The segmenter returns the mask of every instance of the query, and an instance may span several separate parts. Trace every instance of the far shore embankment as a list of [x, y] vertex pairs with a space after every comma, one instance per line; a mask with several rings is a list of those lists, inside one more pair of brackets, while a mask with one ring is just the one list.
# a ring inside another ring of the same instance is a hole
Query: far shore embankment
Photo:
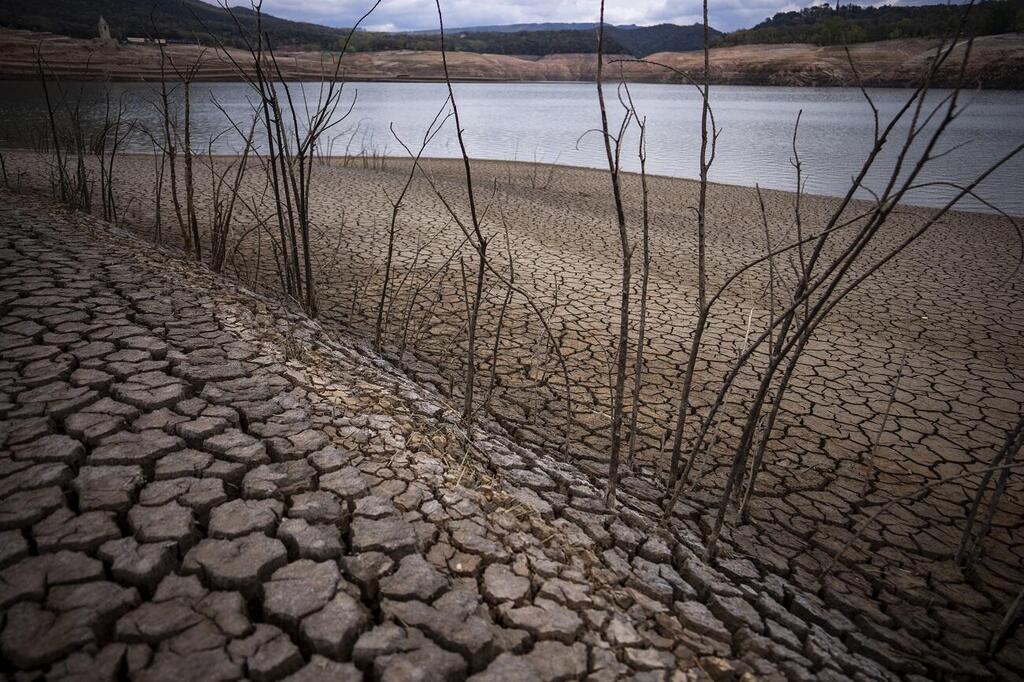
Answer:
[[[903, 39], [853, 45], [849, 49], [856, 71], [842, 46], [818, 46], [810, 44], [755, 45], [712, 48], [710, 60], [712, 84], [802, 86], [853, 86], [902, 87], [915, 85], [925, 72], [940, 41], [927, 39]], [[0, 79], [18, 80], [38, 78], [37, 49], [52, 76], [71, 80], [160, 81], [160, 50], [154, 45], [117, 44], [0, 28]], [[554, 54], [541, 57], [454, 52], [447, 55], [452, 80], [484, 82], [543, 81], [587, 81], [595, 78], [596, 60], [593, 54]], [[983, 36], [975, 40], [964, 76], [963, 86], [996, 89], [1024, 89], [1024, 33]], [[439, 51], [389, 51], [346, 54], [340, 72], [350, 81], [441, 81], [444, 77]], [[632, 82], [683, 82], [682, 72], [693, 78], [701, 77], [703, 58], [701, 52], [665, 52], [646, 58], [658, 66], [621, 55], [608, 55], [607, 77]], [[177, 44], [167, 46], [166, 53], [179, 67], [200, 60], [196, 81], [241, 81], [239, 66], [248, 62], [248, 53], [231, 48], [230, 57], [216, 48]], [[319, 81], [334, 73], [337, 54], [283, 49], [276, 53], [286, 80]], [[962, 46], [957, 47], [933, 84], [942, 87], [957, 84]]]

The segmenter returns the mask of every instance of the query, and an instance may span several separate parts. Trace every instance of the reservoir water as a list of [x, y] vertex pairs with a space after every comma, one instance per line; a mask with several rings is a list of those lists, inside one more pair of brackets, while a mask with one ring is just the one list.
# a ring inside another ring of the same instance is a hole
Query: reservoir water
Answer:
[[[843, 195], [871, 147], [874, 124], [869, 106], [858, 89], [712, 86], [712, 104], [720, 135], [710, 178], [718, 182], [785, 190], [796, 188], [791, 142], [798, 113], [802, 112], [797, 147], [803, 166], [806, 193]], [[469, 152], [472, 157], [604, 167], [604, 152], [600, 137], [592, 132], [600, 120], [593, 83], [459, 83], [454, 86]], [[939, 183], [968, 183], [1024, 138], [1024, 91], [968, 91], [960, 94], [965, 107], [934, 153], [944, 155], [929, 164], [919, 184], [931, 184], [908, 195], [907, 204], [942, 206], [955, 190]], [[446, 99], [447, 91], [443, 83], [348, 83], [336, 116], [349, 115], [330, 130], [320, 151], [331, 154], [369, 153], [405, 156], [391, 129], [415, 149]], [[698, 177], [701, 101], [693, 86], [663, 84], [631, 84], [629, 88], [638, 112], [648, 120], [648, 173], [687, 178]], [[227, 154], [239, 150], [240, 137], [229, 128], [224, 111], [241, 123], [251, 116], [252, 88], [242, 83], [200, 83], [192, 91], [193, 147]], [[153, 83], [63, 83], [66, 99], [80, 103], [85, 126], [94, 129], [101, 123], [108, 91], [114, 103], [123, 98], [129, 117], [139, 121], [139, 129], [126, 146], [130, 151], [152, 151], [152, 142], [142, 129], [159, 132], [161, 123]], [[29, 146], [46, 122], [46, 109], [39, 83], [0, 81], [0, 146]], [[1024, 215], [1024, 156], [1019, 156], [986, 179], [976, 191], [982, 200], [966, 197], [958, 209], [990, 211], [985, 201], [1014, 215]], [[908, 127], [900, 125], [867, 180], [868, 189], [881, 189], [888, 178]], [[883, 125], [911, 93], [902, 89], [871, 89]], [[453, 121], [449, 121], [428, 147], [424, 156], [451, 157], [459, 154]], [[625, 170], [638, 170], [635, 125], [624, 139], [622, 163]], [[316, 100], [318, 85], [293, 84], [293, 96]], [[615, 128], [623, 110], [609, 86], [609, 112]], [[949, 91], [934, 91], [928, 101], [936, 105]]]

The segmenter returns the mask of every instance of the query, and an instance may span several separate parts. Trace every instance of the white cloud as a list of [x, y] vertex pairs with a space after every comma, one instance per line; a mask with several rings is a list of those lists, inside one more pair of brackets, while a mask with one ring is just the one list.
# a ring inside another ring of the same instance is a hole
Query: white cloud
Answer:
[[[449, 27], [541, 22], [590, 22], [598, 20], [599, 0], [442, 0], [445, 23]], [[701, 0], [608, 0], [606, 4], [606, 20], [611, 23], [647, 25], [666, 22], [688, 24], [700, 22], [702, 9]], [[264, 0], [264, 12], [285, 18], [308, 21], [336, 26], [349, 26], [372, 5], [372, 0]], [[711, 25], [721, 30], [730, 30], [750, 26], [779, 11], [786, 11], [817, 3], [822, 0], [712, 0], [709, 10]], [[437, 28], [437, 12], [433, 0], [384, 0], [364, 25], [370, 30], [413, 30]], [[231, 0], [231, 4], [245, 4], [239, 0]]]

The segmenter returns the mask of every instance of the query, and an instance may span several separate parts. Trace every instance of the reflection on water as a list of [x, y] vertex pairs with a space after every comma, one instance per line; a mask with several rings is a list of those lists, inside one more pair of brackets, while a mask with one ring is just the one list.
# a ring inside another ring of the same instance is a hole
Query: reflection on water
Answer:
[[[795, 186], [791, 144], [796, 115], [802, 110], [798, 147], [808, 193], [843, 195], [872, 144], [873, 124], [870, 109], [856, 88], [712, 87], [712, 104], [721, 134], [711, 179], [718, 182], [790, 190]], [[476, 83], [455, 85], [469, 153], [476, 158], [546, 162], [597, 167], [604, 163], [600, 137], [584, 134], [599, 124], [594, 87], [587, 83]], [[350, 117], [331, 130], [323, 152], [405, 154], [390, 132], [390, 125], [413, 147], [446, 100], [445, 85], [432, 83], [361, 83], [348, 85], [340, 114], [355, 97]], [[950, 128], [939, 151], [954, 150], [932, 163], [920, 183], [967, 183], [1024, 138], [1024, 91], [964, 93], [968, 107]], [[648, 168], [651, 173], [690, 178], [697, 177], [701, 100], [691, 86], [636, 84], [629, 86], [636, 106], [648, 123]], [[216, 152], [238, 151], [239, 136], [223, 134], [228, 124], [220, 107], [241, 122], [251, 113], [251, 91], [245, 84], [200, 84], [193, 87], [193, 144], [205, 152], [211, 142]], [[0, 145], [26, 145], [46, 116], [40, 88], [36, 83], [0, 82]], [[66, 86], [72, 93], [81, 93], [86, 124], [96, 126], [103, 115], [106, 87], [115, 99], [123, 97], [130, 117], [140, 120], [141, 126], [158, 132], [160, 123], [153, 84], [88, 84]], [[1024, 158], [1017, 158], [987, 179], [978, 190], [980, 197], [1011, 213], [1024, 216]], [[898, 89], [871, 90], [884, 122], [903, 102], [910, 92]], [[943, 205], [953, 191], [948, 185], [931, 185], [909, 195], [907, 202], [930, 206]], [[452, 122], [429, 145], [427, 156], [450, 157], [459, 155]], [[896, 148], [882, 155], [867, 182], [868, 188], [881, 189], [893, 169]], [[635, 129], [628, 138], [623, 164], [627, 170], [638, 170]], [[135, 151], [151, 151], [149, 138], [139, 132], [128, 147]], [[959, 207], [976, 210], [991, 210], [980, 201], [968, 198]], [[900, 127], [891, 137], [894, 147], [904, 140], [907, 127]], [[302, 88], [315, 100], [317, 85], [306, 83]], [[948, 92], [935, 92], [932, 99], [936, 104]]]

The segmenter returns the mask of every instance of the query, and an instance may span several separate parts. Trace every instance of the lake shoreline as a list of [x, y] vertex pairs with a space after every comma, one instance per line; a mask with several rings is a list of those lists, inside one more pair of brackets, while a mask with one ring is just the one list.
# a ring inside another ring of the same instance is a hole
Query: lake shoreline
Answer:
[[[547, 173], [593, 173], [607, 175], [607, 170], [592, 166], [533, 161], [480, 158], [470, 158], [474, 167], [486, 167], [493, 174], [491, 167], [514, 167], [524, 177], [537, 175], [536, 171], [540, 169]], [[326, 168], [342, 168], [357, 167], [366, 157], [355, 155], [332, 155], [318, 158], [327, 161]], [[669, 183], [678, 183], [680, 187], [694, 188], [699, 185], [699, 179], [647, 172], [648, 180]], [[709, 180], [707, 185], [726, 193], [743, 193], [756, 191], [754, 185]], [[999, 217], [999, 213], [985, 207], [971, 208], [958, 206], [947, 211], [947, 215]], [[914, 213], [921, 218], [938, 212], [940, 207], [911, 203], [898, 203], [898, 207], [901, 211]], [[801, 201], [838, 202], [842, 196], [804, 190], [800, 194]], [[461, 160], [451, 157], [424, 156], [419, 159], [425, 165], [453, 165], [461, 169]], [[761, 186], [761, 193], [777, 195], [794, 202], [797, 195], [794, 190]], [[34, 150], [23, 147], [9, 147], [0, 145], [0, 154], [9, 159], [9, 154], [38, 156]], [[123, 159], [155, 161], [158, 157], [154, 154], [139, 152], [121, 152], [118, 156]], [[214, 162], [236, 161], [242, 157], [237, 154], [213, 154]], [[409, 164], [409, 158], [402, 156], [385, 156], [385, 164]], [[871, 203], [867, 198], [856, 197], [851, 200], [851, 206], [861, 206], [866, 209]], [[638, 182], [641, 174], [635, 171], [621, 170], [619, 175]], [[1024, 215], [1007, 211], [1010, 215], [1018, 218]]]
[[[747, 79], [738, 77], [726, 79], [713, 78], [708, 82], [712, 87], [731, 86], [777, 88], [805, 88], [809, 90], [844, 89], [857, 86], [850, 80], [835, 81], [824, 78], [807, 82], [780, 82], [768, 77]], [[529, 84], [533, 85], [594, 84], [594, 79], [545, 79], [478, 77], [451, 77], [450, 81], [455, 84]], [[73, 82], [139, 84], [160, 82], [141, 74], [111, 73], [62, 73], [63, 78], [73, 78]], [[421, 77], [413, 78], [378, 76], [350, 75], [340, 80], [345, 83], [420, 84], [443, 84], [447, 82], [443, 77]], [[903, 79], [888, 80], [875, 78], [863, 84], [870, 89], [911, 89], [916, 83]], [[604, 78], [603, 83], [650, 84], [662, 84], [692, 87], [689, 83], [674, 83], [652, 78], [632, 78], [626, 79]], [[223, 84], [227, 85], [247, 83], [240, 77], [226, 79], [219, 75], [207, 78], [200, 74], [192, 82], [207, 85]], [[1020, 83], [1014, 82], [1009, 85], [989, 85], [970, 89], [974, 90], [1024, 92], [1024, 78]], [[0, 81], [25, 82], [38, 81], [38, 76], [0, 71]], [[298, 74], [286, 80], [290, 83], [317, 83], [326, 81], [306, 74]], [[955, 87], [954, 83], [940, 81], [933, 90], [949, 90]]]
[[[843, 47], [802, 44], [771, 44], [712, 48], [710, 82], [715, 85], [840, 87], [845, 86], [916, 87], [940, 42], [932, 39], [902, 39], [851, 45], [849, 57]], [[0, 28], [0, 79], [31, 80], [37, 78], [36, 49], [55, 78], [75, 80], [130, 82], [160, 81], [160, 50], [151, 45], [105, 45], [96, 41]], [[451, 79], [458, 82], [504, 83], [593, 81], [596, 73], [595, 54], [554, 54], [542, 56], [505, 55], [456, 52], [447, 54]], [[965, 87], [1004, 90], [1024, 89], [1024, 33], [978, 37], [974, 44], [963, 80]], [[439, 52], [394, 51], [345, 54], [345, 79], [354, 82], [440, 82], [445, 80]], [[680, 83], [679, 71], [699, 81], [702, 71], [702, 52], [666, 52], [646, 57], [670, 68], [659, 68], [622, 55], [607, 55], [608, 69], [627, 82]], [[217, 49], [175, 44], [166, 47], [166, 55], [180, 65], [200, 60], [196, 82], [243, 82], [235, 63], [245, 64], [250, 57], [244, 52], [230, 47], [231, 59]], [[277, 52], [285, 80], [316, 82], [333, 71], [335, 54], [281, 49]], [[937, 87], [953, 86], [960, 80], [959, 61], [963, 47], [958, 47], [932, 84]], [[849, 65], [850, 56], [857, 67], [856, 73]]]

